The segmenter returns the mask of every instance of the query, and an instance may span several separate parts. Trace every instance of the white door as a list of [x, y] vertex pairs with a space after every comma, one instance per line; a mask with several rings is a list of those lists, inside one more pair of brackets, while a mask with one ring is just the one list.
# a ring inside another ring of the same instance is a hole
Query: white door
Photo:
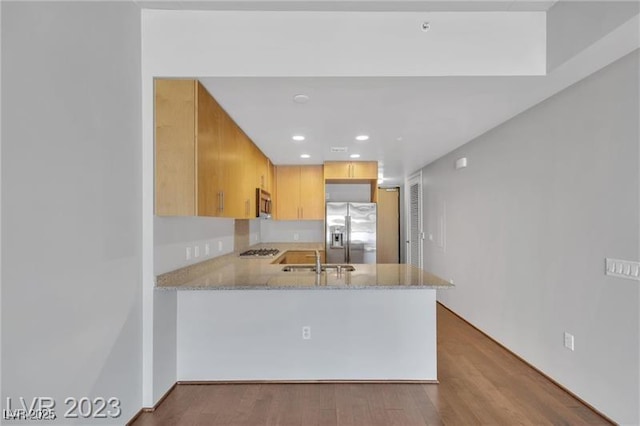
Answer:
[[407, 233], [407, 262], [419, 268], [423, 268], [422, 225], [422, 173], [421, 171], [410, 177], [406, 182], [407, 206]]

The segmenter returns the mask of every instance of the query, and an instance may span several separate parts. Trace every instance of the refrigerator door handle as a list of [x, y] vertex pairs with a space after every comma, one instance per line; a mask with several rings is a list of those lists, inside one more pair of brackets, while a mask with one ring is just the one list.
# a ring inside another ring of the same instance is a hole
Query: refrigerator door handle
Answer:
[[351, 217], [349, 216], [345, 216], [346, 238], [345, 260], [345, 263], [350, 263], [351, 239]]

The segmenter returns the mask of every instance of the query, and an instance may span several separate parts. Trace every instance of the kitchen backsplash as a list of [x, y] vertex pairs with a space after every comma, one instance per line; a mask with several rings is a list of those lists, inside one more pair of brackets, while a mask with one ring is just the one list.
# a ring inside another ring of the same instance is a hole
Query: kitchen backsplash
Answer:
[[[222, 218], [190, 217], [156, 217], [154, 221], [154, 271], [156, 275], [170, 271], [228, 253], [233, 252], [234, 248], [234, 220]], [[189, 249], [189, 259], [187, 259], [187, 249]]]
[[310, 221], [284, 221], [260, 220], [260, 241], [265, 243], [272, 242], [324, 242], [324, 220]]

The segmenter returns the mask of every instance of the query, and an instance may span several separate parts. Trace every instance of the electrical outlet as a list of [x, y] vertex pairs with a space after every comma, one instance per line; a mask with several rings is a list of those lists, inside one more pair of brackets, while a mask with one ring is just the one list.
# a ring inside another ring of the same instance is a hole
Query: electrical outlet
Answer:
[[564, 344], [565, 348], [569, 349], [569, 350], [573, 351], [575, 350], [574, 345], [574, 337], [572, 334], [565, 332], [564, 333]]
[[222, 241], [218, 241], [218, 250], [220, 253], [223, 249], [223, 245]]
[[614, 276], [614, 277], [623, 278], [640, 281], [640, 262], [630, 261], [617, 259], [607, 258], [605, 260], [605, 275]]
[[194, 256], [195, 258], [199, 258], [200, 254], [200, 248], [197, 244], [195, 247], [194, 245]]
[[208, 243], [207, 242], [204, 246], [204, 252], [205, 256], [211, 255], [210, 254], [210, 244]]
[[190, 260], [191, 258], [191, 247], [186, 247], [185, 256], [185, 260]]
[[311, 327], [309, 326], [303, 326], [302, 329], [302, 339], [305, 340], [310, 340], [311, 338]]
[[299, 233], [295, 232], [293, 235], [293, 237], [294, 241], [298, 241], [299, 239]]

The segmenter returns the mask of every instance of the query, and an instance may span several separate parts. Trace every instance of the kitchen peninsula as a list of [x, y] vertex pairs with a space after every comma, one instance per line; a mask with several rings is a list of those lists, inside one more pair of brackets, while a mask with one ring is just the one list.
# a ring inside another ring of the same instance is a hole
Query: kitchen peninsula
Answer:
[[354, 264], [355, 271], [324, 271], [319, 275], [312, 271], [284, 272], [279, 260], [288, 251], [313, 250], [322, 248], [321, 244], [280, 243], [267, 245], [280, 249], [279, 255], [268, 258], [241, 258], [237, 252], [157, 276], [157, 291], [178, 291], [177, 358], [178, 380], [186, 381], [437, 381], [435, 290], [453, 287], [449, 282], [407, 264]]
[[[365, 185], [364, 203], [378, 203], [378, 161], [326, 161], [321, 164], [275, 164], [258, 147], [197, 79], [155, 79], [155, 212], [158, 217], [189, 217], [234, 219], [235, 252], [157, 276], [155, 291], [157, 302], [169, 300], [164, 307], [176, 320], [157, 321], [158, 346], [166, 349], [159, 358], [168, 366], [173, 366], [172, 338], [176, 343], [175, 361], [178, 381], [363, 381], [436, 381], [436, 289], [451, 288], [448, 282], [411, 265], [375, 263], [375, 257], [353, 264], [353, 271], [330, 268], [317, 274], [309, 268], [286, 272], [281, 261], [300, 256], [296, 261], [305, 261], [306, 254], [290, 252], [324, 250], [324, 243], [278, 243], [268, 245], [279, 250], [278, 256], [269, 258], [246, 258], [238, 255], [249, 246], [248, 221], [266, 215], [278, 221], [321, 221], [325, 219], [326, 185]], [[352, 228], [351, 222], [337, 225], [334, 235], [339, 235]], [[349, 247], [350, 236], [345, 234], [345, 247]], [[342, 237], [337, 236], [338, 247], [343, 244]]]

